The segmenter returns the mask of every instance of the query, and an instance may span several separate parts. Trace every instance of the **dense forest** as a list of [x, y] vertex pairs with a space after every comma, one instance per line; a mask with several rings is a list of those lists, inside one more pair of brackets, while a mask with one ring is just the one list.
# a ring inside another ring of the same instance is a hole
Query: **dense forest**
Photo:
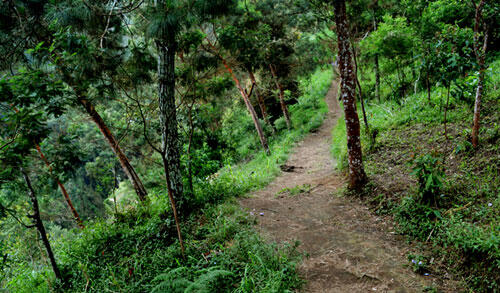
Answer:
[[301, 292], [500, 292], [500, 3], [495, 0], [109, 0], [2, 0], [0, 6], [0, 292]]

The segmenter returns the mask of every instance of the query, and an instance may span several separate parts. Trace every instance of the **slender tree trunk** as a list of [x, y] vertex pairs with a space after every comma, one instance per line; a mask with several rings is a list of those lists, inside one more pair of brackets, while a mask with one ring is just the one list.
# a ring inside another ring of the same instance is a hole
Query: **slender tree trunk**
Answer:
[[272, 124], [270, 122], [268, 116], [267, 110], [263, 99], [261, 95], [256, 82], [255, 77], [252, 71], [250, 70], [248, 71], [251, 81], [255, 88], [255, 92], [259, 106], [260, 109], [264, 120], [272, 129], [274, 133], [274, 128]]
[[86, 99], [79, 95], [78, 101], [84, 108], [104, 136], [113, 151], [117, 156], [124, 171], [127, 176], [132, 184], [138, 196], [141, 201], [145, 201], [147, 198], [147, 192], [134, 168], [132, 166], [128, 158], [125, 154], [120, 147], [118, 142], [109, 129], [102, 118], [96, 110], [90, 101]]
[[358, 77], [358, 67], [356, 51], [354, 44], [350, 43], [352, 44], [353, 51], [352, 49], [354, 60], [355, 68], [355, 72], [356, 84], [359, 90], [359, 94], [360, 102], [362, 110], [363, 118], [366, 130], [366, 133], [369, 133], [369, 126], [365, 109], [363, 95], [362, 90]]
[[375, 56], [375, 95], [380, 104], [381, 100], [380, 95], [380, 76], [379, 61], [379, 57], [377, 53]]
[[[57, 185], [58, 185], [64, 198], [65, 198], [67, 204], [69, 208], [72, 213], [75, 220], [78, 226], [82, 229], [84, 228], [84, 227], [83, 223], [72, 202], [67, 191], [64, 186], [57, 177], [55, 177]], [[52, 169], [53, 170], [48, 161], [41, 150], [40, 146], [37, 144], [35, 144], [35, 147], [39, 155], [46, 165], [51, 173], [52, 173]]]
[[193, 105], [190, 106], [188, 115], [189, 121], [189, 127], [190, 125], [189, 133], [189, 137], [187, 153], [188, 160], [187, 164], [188, 170], [188, 182], [190, 190], [191, 193], [194, 194], [192, 169], [191, 154], [192, 139], [194, 130], [194, 128], [192, 116], [192, 109]]
[[224, 66], [230, 74], [238, 89], [246, 105], [248, 110], [250, 113], [256, 129], [262, 146], [268, 155], [270, 152], [267, 141], [262, 128], [259, 121], [255, 110], [253, 106], [250, 102], [249, 98], [245, 91], [242, 87], [238, 79], [229, 65], [228, 65], [226, 60], [220, 56], [219, 56]]
[[289, 112], [284, 97], [284, 91], [282, 86], [278, 79], [273, 65], [269, 64], [270, 69], [275, 82], [276, 86], [279, 91], [279, 96], [281, 108], [287, 125], [287, 128], [290, 129], [292, 128]]
[[[379, 62], [379, 58], [378, 54], [375, 54], [374, 58], [375, 72], [375, 96], [379, 103], [381, 102], [380, 93], [380, 73]], [[373, 21], [374, 31], [378, 30], [378, 25], [376, 17], [375, 9], [379, 10], [378, 9], [378, 1], [374, 1], [373, 16]]]
[[430, 106], [432, 106], [431, 97], [431, 90], [429, 76], [429, 70], [427, 70], [426, 75], [426, 80], [427, 96], [428, 102]]
[[52, 268], [57, 279], [62, 280], [62, 276], [59, 269], [49, 242], [45, 228], [40, 216], [40, 212], [37, 198], [28, 175], [25, 170], [21, 168], [21, 171], [28, 189], [28, 194], [33, 207], [33, 214], [28, 217], [34, 220], [34, 227], [36, 227], [41, 237], [43, 243], [46, 249]]
[[[396, 66], [397, 76], [398, 78], [400, 99], [404, 98], [404, 93], [403, 82], [402, 75], [400, 67], [400, 63], [398, 59], [396, 57]], [[399, 101], [398, 102], [399, 104]]]
[[480, 117], [480, 111], [482, 99], [484, 84], [484, 70], [481, 70], [478, 79], [478, 83], [476, 91], [475, 103], [474, 110], [474, 115], [472, 133], [472, 143], [474, 148], [478, 147], [479, 139]]
[[475, 101], [474, 111], [474, 115], [472, 133], [472, 143], [474, 148], [478, 147], [479, 139], [480, 117], [480, 111], [484, 86], [484, 77], [486, 68], [485, 63], [485, 57], [487, 49], [488, 37], [488, 32], [486, 24], [484, 30], [484, 36], [482, 48], [479, 41], [479, 34], [480, 24], [482, 21], [482, 9], [485, 4], [485, 0], [481, 0], [479, 4], [476, 7], [475, 19], [474, 36], [474, 50], [479, 67], [478, 85], [477, 85]]
[[347, 137], [348, 156], [349, 166], [349, 176], [350, 180], [349, 184], [350, 188], [361, 188], [367, 181], [367, 177], [364, 170], [362, 158], [362, 152], [360, 138], [360, 124], [356, 109], [355, 92], [356, 83], [354, 74], [352, 56], [349, 39], [345, 2], [344, 0], [334, 1], [334, 10], [337, 33], [340, 71], [342, 79], [341, 85], [342, 99], [344, 107]]
[[447, 90], [447, 98], [445, 107], [444, 116], [444, 132], [445, 138], [447, 138], [448, 140], [447, 133], [447, 113], [449, 105], [449, 101], [450, 93], [451, 81], [448, 85]]

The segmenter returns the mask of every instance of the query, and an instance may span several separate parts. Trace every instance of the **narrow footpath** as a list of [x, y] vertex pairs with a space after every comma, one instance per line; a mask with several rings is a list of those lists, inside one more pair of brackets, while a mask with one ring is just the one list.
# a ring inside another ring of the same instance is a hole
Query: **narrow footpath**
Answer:
[[[315, 132], [308, 135], [302, 142], [298, 143], [286, 164], [289, 167], [264, 189], [251, 193], [241, 201], [242, 206], [256, 216], [262, 235], [268, 239], [279, 243], [300, 241], [299, 250], [307, 254], [299, 266], [300, 274], [307, 282], [302, 290], [305, 292], [421, 292], [427, 287], [439, 288], [441, 292], [458, 292], [457, 288], [451, 289], [449, 282], [432, 276], [424, 276], [416, 274], [408, 266], [407, 256], [410, 249], [401, 236], [395, 234], [393, 224], [373, 214], [356, 199], [341, 197], [339, 190], [344, 184], [344, 178], [335, 171], [335, 162], [330, 154], [331, 138], [331, 131], [339, 118], [341, 109], [336, 98], [338, 84], [334, 81], [326, 97], [329, 112], [322, 126]], [[282, 191], [286, 188], [305, 191], [298, 194]]]

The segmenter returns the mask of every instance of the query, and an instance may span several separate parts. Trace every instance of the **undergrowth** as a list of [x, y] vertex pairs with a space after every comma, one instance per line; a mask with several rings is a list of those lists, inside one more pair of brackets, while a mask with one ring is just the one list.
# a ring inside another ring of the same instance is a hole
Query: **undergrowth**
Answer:
[[[278, 245], [265, 242], [254, 229], [255, 218], [241, 209], [234, 198], [247, 192], [263, 187], [278, 174], [280, 164], [284, 163], [294, 144], [309, 132], [320, 126], [327, 111], [327, 106], [323, 99], [330, 85], [332, 75], [331, 68], [317, 71], [309, 78], [300, 80], [302, 95], [290, 109], [293, 126], [291, 131], [282, 131], [270, 141], [271, 156], [261, 151], [253, 151], [250, 160], [239, 164], [228, 164], [216, 173], [203, 180], [194, 181], [194, 206], [197, 211], [181, 221], [186, 250], [184, 257], [180, 250], [174, 223], [165, 191], [161, 188], [150, 188], [149, 203], [135, 207], [125, 204], [115, 208], [113, 216], [107, 219], [98, 219], [85, 223], [86, 227], [83, 231], [52, 229], [50, 235], [57, 260], [66, 280], [64, 284], [57, 284], [48, 266], [21, 263], [10, 271], [3, 285], [12, 292], [181, 292], [291, 292], [302, 285], [295, 268], [300, 256], [296, 251], [297, 243]], [[161, 181], [161, 171], [150, 171], [148, 181]], [[119, 193], [134, 192], [126, 186], [120, 186]], [[243, 149], [240, 156], [248, 156], [252, 151]]]
[[[433, 274], [445, 274], [448, 270], [464, 280], [469, 290], [479, 292], [495, 292], [500, 286], [500, 198], [500, 158], [499, 107], [498, 100], [500, 96], [500, 59], [496, 59], [487, 71], [486, 88], [481, 115], [480, 146], [474, 151], [470, 142], [470, 137], [473, 114], [473, 99], [476, 83], [473, 74], [455, 81], [460, 87], [452, 86], [447, 122], [447, 135], [444, 135], [444, 112], [443, 103], [446, 93], [446, 88], [437, 86], [432, 89], [430, 104], [425, 90], [411, 94], [400, 100], [369, 101], [366, 106], [371, 133], [366, 133], [363, 123], [361, 130], [365, 169], [373, 185], [368, 195], [363, 197], [371, 205], [376, 213], [392, 215], [400, 233], [407, 235], [409, 240], [416, 240], [419, 246], [426, 247], [433, 259], [440, 259], [430, 268]], [[333, 131], [332, 154], [337, 161], [337, 168], [344, 172], [347, 167], [347, 155], [344, 119], [340, 119]], [[387, 85], [382, 84], [382, 92], [390, 92]], [[376, 130], [376, 140], [373, 142], [373, 130]], [[367, 71], [368, 77], [374, 73]]]

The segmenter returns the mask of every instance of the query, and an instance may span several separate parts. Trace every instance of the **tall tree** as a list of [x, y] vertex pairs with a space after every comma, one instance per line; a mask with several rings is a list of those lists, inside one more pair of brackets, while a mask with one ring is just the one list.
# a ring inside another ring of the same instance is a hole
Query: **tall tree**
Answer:
[[[161, 144], [160, 148], [153, 147], [161, 156], [165, 174], [167, 191], [175, 221], [180, 247], [184, 255], [184, 247], [183, 240], [180, 228], [180, 221], [178, 215], [178, 207], [184, 205], [182, 176], [180, 162], [180, 146], [178, 130], [177, 111], [175, 92], [176, 81], [175, 70], [175, 61], [178, 44], [177, 38], [186, 20], [184, 1], [177, 2], [165, 0], [161, 0], [152, 2], [152, 15], [153, 19], [148, 28], [149, 34], [153, 37], [158, 56], [157, 62], [158, 68], [157, 72], [158, 78], [158, 100], [161, 140]], [[179, 210], [186, 212], [183, 208]]]
[[341, 77], [341, 97], [344, 107], [344, 114], [346, 126], [349, 170], [349, 186], [352, 188], [358, 188], [364, 185], [367, 181], [367, 177], [365, 173], [363, 165], [361, 144], [360, 135], [360, 126], [359, 119], [357, 114], [355, 97], [356, 93], [356, 78], [354, 70], [352, 55], [349, 38], [349, 33], [346, 12], [345, 0], [334, 0], [333, 4], [338, 42], [339, 65]]

